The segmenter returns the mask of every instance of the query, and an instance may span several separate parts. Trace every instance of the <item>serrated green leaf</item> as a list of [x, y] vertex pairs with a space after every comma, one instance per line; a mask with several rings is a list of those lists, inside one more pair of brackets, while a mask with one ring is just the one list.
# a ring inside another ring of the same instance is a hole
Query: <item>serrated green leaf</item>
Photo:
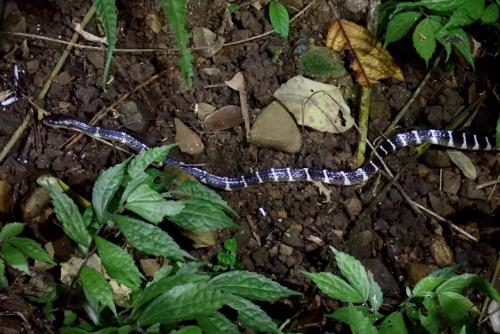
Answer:
[[29, 273], [27, 258], [18, 250], [9, 244], [3, 242], [1, 252], [6, 263], [15, 268], [19, 270], [24, 272]]
[[485, 3], [484, 4], [484, 0], [466, 0], [455, 10], [454, 10], [448, 21], [445, 26], [445, 28], [457, 27], [470, 24], [478, 20], [483, 12]]
[[404, 321], [402, 313], [398, 311], [395, 311], [387, 316], [382, 323], [379, 329], [379, 334], [404, 334], [408, 333], [408, 331]]
[[89, 228], [92, 224], [94, 216], [94, 211], [92, 207], [91, 206], [87, 208], [86, 208], [82, 216], [82, 218], [86, 227]]
[[376, 281], [372, 280], [371, 279], [370, 284], [369, 295], [368, 300], [373, 311], [377, 312], [381, 306], [383, 302], [383, 294], [382, 290], [380, 286]]
[[422, 0], [415, 3], [416, 6], [422, 6], [435, 11], [444, 12], [451, 11], [457, 8], [465, 2], [467, 0]]
[[339, 308], [329, 316], [337, 320], [345, 323], [349, 325], [353, 334], [377, 334], [378, 332], [376, 328], [372, 323], [370, 319], [361, 311], [357, 309], [351, 305], [350, 306]]
[[354, 289], [364, 298], [363, 302], [368, 299], [370, 287], [370, 282], [366, 270], [362, 264], [357, 259], [350, 255], [330, 247], [335, 255], [337, 264], [342, 274]]
[[42, 176], [37, 179], [38, 183], [48, 191], [51, 197], [54, 210], [59, 221], [62, 223], [65, 234], [74, 241], [81, 246], [82, 250], [86, 251], [89, 246], [91, 241], [91, 237], [88, 231], [87, 231], [85, 223], [76, 205], [70, 197], [64, 193], [63, 193], [58, 184], [58, 180], [56, 178], [48, 176]]
[[95, 241], [98, 253], [107, 272], [110, 276], [118, 282], [134, 290], [136, 290], [141, 285], [141, 275], [131, 255], [120, 247], [100, 237], [96, 237]]
[[167, 18], [170, 29], [174, 32], [175, 38], [175, 45], [181, 54], [181, 58], [179, 62], [181, 69], [182, 77], [188, 86], [192, 85], [193, 70], [191, 53], [188, 47], [188, 44], [191, 34], [186, 31], [187, 1], [185, 0], [158, 0]]
[[52, 264], [56, 264], [53, 260], [48, 254], [41, 246], [40, 244], [33, 240], [28, 238], [18, 237], [13, 237], [8, 240], [9, 245], [10, 244], [20, 251], [26, 256], [42, 262]]
[[94, 185], [92, 195], [92, 204], [98, 221], [102, 224], [109, 218], [109, 214], [107, 211], [108, 206], [119, 188], [123, 180], [128, 162], [127, 160], [106, 170], [99, 175]]
[[132, 179], [144, 173], [144, 171], [151, 163], [155, 162], [159, 163], [163, 162], [168, 155], [170, 151], [176, 145], [172, 144], [152, 148], [142, 151], [133, 158], [130, 162], [127, 169], [127, 173]]
[[268, 315], [257, 305], [246, 299], [235, 295], [229, 295], [227, 305], [232, 308], [238, 311], [238, 319], [243, 326], [250, 328], [257, 331], [269, 333], [282, 333], [276, 325]]
[[2, 258], [0, 256], [0, 288], [5, 288], [8, 286], [8, 282], [6, 277], [5, 276], [5, 265]]
[[406, 35], [421, 16], [422, 15], [420, 12], [412, 11], [407, 12], [399, 13], [393, 16], [391, 20], [389, 21], [385, 35], [384, 46], [385, 47], [391, 43], [400, 39]]
[[489, 4], [484, 10], [481, 16], [481, 22], [484, 24], [491, 24], [497, 22], [499, 18], [499, 7], [495, 4]]
[[478, 313], [478, 312], [473, 303], [468, 299], [460, 294], [453, 292], [447, 291], [443, 292], [437, 293], [437, 295], [441, 309], [441, 313], [445, 315], [448, 320], [449, 320], [453, 327], [461, 327], [465, 324], [469, 323], [472, 313]]
[[138, 322], [141, 325], [150, 325], [158, 322], [162, 324], [170, 324], [182, 321], [194, 319], [197, 317], [211, 314], [219, 309], [226, 301], [225, 294], [221, 291], [212, 287], [205, 282], [196, 282], [173, 287], [173, 288], [156, 297], [153, 301], [149, 303], [139, 317]]
[[444, 268], [438, 269], [428, 274], [429, 277], [440, 277], [444, 279], [448, 279], [452, 277], [460, 266], [459, 264], [454, 264], [452, 265]]
[[329, 272], [311, 273], [305, 273], [305, 275], [312, 280], [321, 291], [331, 298], [339, 300], [344, 302], [361, 303], [366, 301], [366, 297], [362, 295], [355, 289], [346, 281], [339, 277]]
[[[369, 319], [371, 323], [374, 323], [383, 318], [384, 318], [384, 316], [377, 312], [370, 312], [370, 311], [367, 306], [361, 305], [351, 305], [351, 309], [352, 308], [363, 313], [364, 316]], [[349, 315], [352, 311], [353, 310], [349, 310], [347, 307], [343, 307], [335, 310], [336, 314], [336, 319], [348, 319]], [[328, 317], [332, 317], [332, 314], [329, 314]]]
[[187, 326], [178, 330], [174, 330], [169, 333], [171, 334], [202, 334], [202, 329], [197, 326]]
[[196, 181], [191, 181], [189, 180], [177, 185], [175, 189], [171, 191], [171, 195], [177, 198], [182, 199], [190, 199], [202, 201], [205, 201], [223, 209], [237, 216], [237, 213], [213, 190], [203, 185]]
[[85, 265], [80, 272], [79, 280], [84, 288], [88, 294], [97, 300], [103, 305], [108, 307], [117, 316], [115, 305], [113, 299], [113, 294], [111, 288], [108, 283], [102, 275], [94, 269]]
[[411, 294], [415, 297], [423, 297], [433, 292], [441, 283], [445, 281], [445, 277], [427, 276], [420, 280], [415, 286]]
[[143, 185], [148, 185], [151, 189], [155, 190], [150, 186], [154, 183], [153, 181], [153, 177], [145, 173], [143, 173], [133, 178], [128, 181], [120, 199], [119, 206], [120, 207], [124, 207], [125, 203], [130, 195], [131, 194], [140, 186]]
[[441, 318], [439, 308], [435, 301], [434, 297], [426, 296], [422, 302], [426, 310], [426, 315], [422, 314], [422, 312], [419, 312], [419, 318], [420, 322], [425, 329], [431, 334], [438, 334], [440, 328]]
[[4, 241], [12, 237], [14, 237], [18, 235], [23, 231], [25, 224], [26, 223], [21, 223], [15, 222], [13, 223], [9, 223], [4, 225], [0, 231], [0, 241]]
[[269, 13], [271, 24], [274, 30], [280, 35], [284, 38], [288, 38], [289, 28], [289, 15], [285, 6], [277, 1], [273, 0], [269, 4]]
[[161, 222], [165, 216], [172, 216], [182, 214], [185, 205], [180, 201], [168, 201], [159, 194], [153, 190], [146, 184], [140, 184], [135, 190], [131, 192], [126, 201], [125, 207], [129, 210], [137, 214], [150, 222], [157, 224]]
[[213, 312], [215, 313], [205, 316], [201, 316], [196, 319], [199, 325], [203, 329], [203, 333], [208, 334], [218, 334], [222, 333], [227, 334], [241, 334], [238, 328], [232, 321], [228, 319], [222, 314], [218, 312]]
[[184, 205], [184, 209], [179, 214], [167, 217], [169, 220], [183, 228], [195, 232], [207, 232], [222, 229], [240, 227], [236, 223], [221, 210], [213, 205], [209, 203], [197, 200], [187, 200], [182, 202]]
[[294, 295], [299, 295], [301, 294], [282, 286], [278, 283], [258, 273], [245, 271], [231, 271], [216, 276], [211, 279], [210, 282], [213, 286], [224, 291], [225, 292], [244, 297], [252, 300], [269, 301], [277, 300], [283, 298]]
[[340, 77], [347, 74], [343, 61], [340, 55], [332, 49], [325, 47], [314, 47], [301, 55], [300, 60], [304, 68], [305, 73], [312, 76], [323, 76]]
[[435, 34], [442, 28], [441, 22], [437, 19], [431, 16], [430, 16], [420, 21], [417, 25], [412, 35], [413, 45], [418, 54], [422, 57], [428, 66], [428, 63], [434, 53], [436, 46], [436, 38]]
[[108, 48], [107, 49], [102, 82], [103, 87], [106, 87], [107, 80], [109, 75], [110, 66], [117, 39], [117, 11], [115, 3], [115, 0], [93, 0], [93, 3], [96, 8], [96, 12], [102, 24], [106, 36]]
[[184, 257], [193, 258], [187, 252], [183, 251], [175, 241], [164, 231], [160, 228], [136, 219], [125, 216], [117, 215], [113, 218], [121, 232], [125, 235], [126, 239], [136, 248], [144, 253], [159, 256], [165, 256], [172, 259], [182, 261]]
[[436, 292], [453, 292], [461, 294], [467, 289], [471, 287], [475, 280], [479, 278], [476, 274], [467, 274], [467, 273], [452, 277], [442, 283], [436, 290]]

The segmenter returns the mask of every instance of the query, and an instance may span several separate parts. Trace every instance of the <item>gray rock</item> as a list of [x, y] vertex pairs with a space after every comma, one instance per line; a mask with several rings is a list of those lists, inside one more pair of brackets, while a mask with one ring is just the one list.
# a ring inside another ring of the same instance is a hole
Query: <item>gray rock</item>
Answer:
[[91, 100], [96, 99], [99, 93], [98, 89], [92, 86], [88, 87], [81, 86], [76, 90], [75, 94], [76, 98], [83, 102], [84, 106], [85, 105], [89, 104]]
[[293, 118], [289, 113], [282, 105], [275, 101], [263, 109], [261, 113], [258, 116], [250, 132], [250, 142], [258, 146], [267, 147], [291, 153], [297, 152], [300, 150], [302, 143], [300, 132]]
[[451, 170], [447, 169], [445, 169], [444, 168], [442, 177], [443, 183], [443, 191], [450, 194], [455, 195], [457, 195], [460, 189], [461, 183], [461, 177], [459, 174], [455, 173]]
[[176, 131], [175, 140], [178, 144], [181, 151], [188, 154], [193, 155], [199, 154], [203, 152], [204, 145], [199, 136], [193, 131], [185, 125], [182, 121], [175, 117], [175, 127]]
[[125, 101], [119, 108], [120, 115], [122, 116], [120, 119], [125, 128], [140, 133], [146, 131], [147, 123], [143, 114], [139, 110], [137, 104], [133, 101]]

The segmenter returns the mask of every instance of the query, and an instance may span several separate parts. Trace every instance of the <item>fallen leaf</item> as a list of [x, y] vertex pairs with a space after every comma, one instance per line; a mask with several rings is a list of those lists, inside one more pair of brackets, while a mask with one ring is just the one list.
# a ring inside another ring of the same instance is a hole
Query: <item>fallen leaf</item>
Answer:
[[0, 213], [5, 214], [9, 213], [12, 205], [12, 188], [9, 182], [2, 180], [0, 180]]
[[247, 97], [246, 89], [246, 85], [244, 76], [242, 72], [237, 72], [231, 80], [225, 82], [225, 84], [234, 90], [236, 90], [239, 92], [241, 112], [242, 114], [245, 126], [247, 140], [249, 139], [250, 129], [250, 121], [249, 117]]
[[299, 125], [304, 125], [323, 132], [339, 133], [344, 132], [351, 128], [354, 122], [350, 114], [350, 110], [344, 100], [339, 88], [335, 86], [311, 80], [299, 75], [292, 78], [278, 88], [274, 93], [274, 97], [284, 104], [289, 111], [293, 114], [296, 120]]
[[160, 20], [158, 16], [155, 12], [151, 12], [153, 13], [148, 14], [145, 19], [145, 23], [153, 32], [157, 34], [161, 31], [162, 25]]
[[216, 107], [213, 106], [207, 103], [202, 102], [195, 104], [194, 110], [195, 114], [197, 114], [199, 120], [203, 122], [204, 118], [216, 110]]
[[140, 262], [140, 266], [146, 277], [154, 277], [155, 273], [159, 271], [161, 267], [157, 259], [149, 258], [151, 259], [140, 259], [139, 264]]
[[202, 124], [203, 128], [208, 131], [218, 131], [232, 128], [242, 123], [243, 121], [240, 107], [233, 105], [229, 105], [222, 107], [205, 117]]
[[453, 163], [461, 170], [465, 177], [471, 180], [475, 180], [477, 177], [477, 171], [475, 166], [470, 158], [462, 152], [457, 150], [447, 150], [447, 153]]
[[122, 307], [126, 307], [127, 306], [127, 302], [133, 290], [113, 279], [109, 279], [109, 284], [112, 290], [114, 299], [117, 305]]
[[202, 153], [204, 148], [204, 145], [199, 136], [192, 130], [188, 127], [179, 119], [175, 118], [174, 120], [176, 133], [175, 138], [176, 143], [178, 143], [180, 151], [192, 155], [196, 155]]
[[326, 46], [338, 52], [348, 50], [354, 58], [351, 64], [351, 68], [356, 74], [356, 79], [359, 84], [365, 86], [379, 81], [377, 80], [388, 78], [394, 78], [403, 81], [404, 77], [402, 71], [396, 63], [388, 51], [384, 49], [381, 43], [377, 43], [369, 30], [350, 21], [338, 19], [331, 26], [328, 32]]
[[217, 241], [216, 239], [216, 235], [213, 231], [205, 232], [199, 232], [195, 233], [195, 232], [185, 230], [182, 234], [191, 240], [193, 244], [192, 245], [195, 249], [206, 248], [215, 245]]
[[211, 57], [217, 53], [221, 49], [223, 45], [225, 40], [223, 37], [219, 36], [210, 30], [206, 28], [194, 27], [192, 33], [193, 43], [195, 47], [200, 49], [200, 53], [205, 57]]

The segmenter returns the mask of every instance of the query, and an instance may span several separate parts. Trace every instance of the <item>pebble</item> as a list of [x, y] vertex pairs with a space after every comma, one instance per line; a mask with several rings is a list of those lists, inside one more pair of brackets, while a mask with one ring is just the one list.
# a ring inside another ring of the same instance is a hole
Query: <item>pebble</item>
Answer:
[[37, 217], [41, 215], [42, 210], [46, 208], [50, 200], [50, 197], [48, 191], [41, 187], [38, 187], [33, 190], [25, 201], [21, 209], [23, 219], [32, 219]]
[[352, 197], [345, 200], [343, 204], [347, 212], [351, 218], [354, 218], [358, 216], [361, 212], [363, 207], [363, 203], [356, 197]]
[[380, 286], [383, 291], [385, 296], [396, 297], [400, 297], [400, 288], [398, 283], [387, 268], [380, 259], [376, 258], [371, 258], [373, 259], [362, 260], [362, 262], [368, 271], [369, 270], [373, 275], [375, 280]]
[[202, 102], [195, 104], [195, 112], [197, 115], [199, 120], [202, 121], [210, 114], [216, 110], [216, 107], [210, 104]]
[[151, 12], [153, 13], [148, 14], [145, 19], [145, 23], [154, 33], [158, 34], [161, 30], [162, 27], [161, 22], [158, 16], [155, 12]]
[[118, 109], [121, 116], [120, 120], [124, 127], [132, 131], [140, 133], [145, 132], [147, 127], [147, 123], [144, 116], [134, 101], [126, 101], [122, 103]]
[[192, 155], [196, 155], [202, 153], [204, 148], [204, 145], [199, 136], [193, 131], [189, 128], [179, 119], [175, 117], [175, 127], [176, 131], [175, 140], [178, 143], [180, 151]]
[[250, 132], [250, 142], [258, 146], [267, 147], [290, 153], [294, 153], [300, 150], [302, 143], [301, 134], [293, 118], [286, 109], [282, 105], [275, 101], [261, 111], [253, 125]]
[[104, 53], [102, 52], [96, 52], [90, 51], [85, 53], [86, 55], [87, 60], [97, 69], [103, 69], [104, 67]]
[[460, 189], [461, 183], [461, 176], [458, 174], [448, 169], [444, 169], [446, 170], [443, 170], [442, 178], [443, 184], [443, 191], [450, 194], [455, 195], [457, 195]]
[[445, 240], [442, 236], [437, 236], [433, 238], [429, 246], [429, 250], [435, 262], [438, 266], [445, 267], [449, 266], [454, 263], [454, 259], [453, 252], [447, 244]]
[[410, 282], [412, 286], [413, 286], [423, 278], [429, 274], [430, 273], [440, 268], [436, 266], [431, 264], [427, 264], [410, 262], [409, 264], [408, 271], [408, 279]]
[[88, 105], [89, 104], [91, 100], [93, 100], [97, 97], [99, 93], [98, 89], [92, 86], [87, 87], [81, 86], [79, 86], [75, 93], [76, 98], [81, 101], [84, 105]]

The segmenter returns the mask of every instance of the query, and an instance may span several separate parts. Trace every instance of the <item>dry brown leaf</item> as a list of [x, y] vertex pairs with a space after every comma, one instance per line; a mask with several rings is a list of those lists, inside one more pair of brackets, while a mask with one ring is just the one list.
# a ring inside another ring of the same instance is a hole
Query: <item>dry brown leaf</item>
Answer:
[[356, 74], [356, 79], [360, 85], [365, 86], [369, 84], [378, 82], [378, 80], [388, 78], [394, 78], [403, 81], [404, 77], [402, 71], [396, 63], [388, 51], [383, 48], [381, 43], [376, 43], [370, 31], [367, 29], [350, 21], [337, 19], [330, 27], [327, 38], [326, 46], [338, 52], [348, 49], [354, 58], [351, 64], [351, 68]]

